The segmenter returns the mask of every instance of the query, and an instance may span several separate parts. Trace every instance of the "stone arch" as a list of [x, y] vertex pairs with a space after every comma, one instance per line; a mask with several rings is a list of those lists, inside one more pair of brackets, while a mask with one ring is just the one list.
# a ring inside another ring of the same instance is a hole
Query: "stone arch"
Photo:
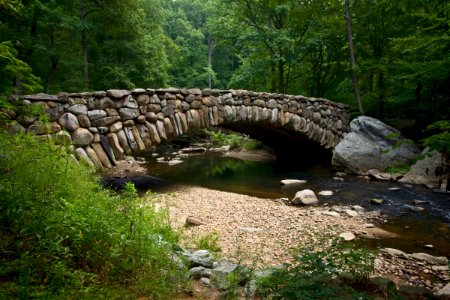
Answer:
[[170, 88], [166, 89], [155, 89], [113, 90], [104, 91], [51, 95], [44, 94], [28, 95], [24, 97], [26, 103], [43, 106], [51, 122], [50, 126], [26, 118], [18, 118], [25, 121], [15, 123], [15, 128], [37, 134], [49, 134], [53, 136], [64, 136], [72, 142], [77, 158], [99, 168], [110, 168], [126, 154], [147, 150], [160, 143], [193, 130], [215, 126], [225, 126], [249, 133], [264, 141], [264, 133], [275, 141], [291, 140], [302, 141], [306, 148], [314, 146], [313, 153], [318, 149], [333, 149], [348, 130], [350, 111], [348, 106], [323, 99], [300, 96], [253, 92], [242, 90], [181, 89]]

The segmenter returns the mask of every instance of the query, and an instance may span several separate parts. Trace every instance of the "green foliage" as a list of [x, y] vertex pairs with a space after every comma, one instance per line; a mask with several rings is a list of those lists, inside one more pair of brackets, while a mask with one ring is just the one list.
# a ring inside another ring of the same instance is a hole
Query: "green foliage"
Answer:
[[0, 133], [0, 219], [1, 233], [0, 254], [0, 298], [87, 298], [116, 295], [116, 290], [126, 291], [118, 294], [139, 295], [154, 298], [165, 298], [176, 289], [182, 275], [168, 255], [178, 241], [179, 236], [167, 223], [167, 211], [156, 212], [151, 202], [139, 198], [133, 185], [127, 184], [123, 195], [117, 196], [100, 187], [98, 180], [89, 168], [75, 161], [63, 147], [57, 147], [49, 140], [23, 135], [12, 136]]
[[294, 251], [293, 263], [280, 268], [275, 269], [269, 276], [261, 278], [258, 282], [259, 292], [262, 298], [279, 299], [341, 299], [347, 297], [353, 299], [360, 297], [367, 299], [364, 295], [357, 292], [349, 287], [341, 286], [332, 282], [334, 277], [341, 274], [350, 273], [357, 281], [362, 282], [368, 279], [373, 270], [374, 253], [364, 248], [355, 246], [330, 235], [325, 234], [315, 243], [304, 245]]
[[438, 121], [426, 127], [426, 132], [439, 132], [432, 135], [423, 140], [423, 145], [430, 147], [430, 150], [435, 150], [445, 154], [450, 155], [450, 121], [446, 120], [441, 120], [443, 121]]
[[22, 92], [27, 93], [34, 92], [42, 88], [39, 83], [39, 78], [34, 75], [29, 65], [23, 61], [17, 58], [18, 52], [13, 46], [11, 42], [0, 42], [0, 95], [7, 96], [14, 93], [14, 84], [15, 80], [21, 80]]
[[207, 250], [211, 251], [212, 252], [220, 252], [221, 248], [218, 243], [219, 239], [219, 233], [216, 231], [212, 231], [212, 232], [201, 236], [195, 239], [194, 240], [193, 242], [196, 249]]
[[216, 143], [220, 146], [229, 145], [231, 150], [241, 150], [239, 149], [252, 150], [259, 149], [263, 146], [261, 142], [254, 140], [245, 135], [243, 135], [231, 132], [232, 133], [224, 133], [220, 131], [217, 131], [205, 129], [205, 133]]
[[385, 172], [394, 174], [395, 173], [400, 173], [404, 174], [410, 171], [411, 166], [392, 166], [385, 169]]

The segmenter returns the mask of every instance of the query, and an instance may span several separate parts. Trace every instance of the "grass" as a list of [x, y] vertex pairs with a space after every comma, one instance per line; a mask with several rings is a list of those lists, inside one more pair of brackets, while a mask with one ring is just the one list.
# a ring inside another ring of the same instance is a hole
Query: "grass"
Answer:
[[35, 298], [39, 299], [110, 298], [112, 294], [124, 298], [148, 297], [154, 299], [166, 299], [182, 285], [184, 273], [172, 260], [170, 255], [178, 244], [179, 234], [171, 228], [167, 221], [167, 210], [156, 211], [151, 201], [139, 198], [133, 185], [127, 184], [125, 190], [119, 197], [99, 185], [99, 180], [90, 168], [77, 162], [72, 156], [70, 147], [58, 147], [49, 139], [38, 138], [27, 135], [10, 135], [0, 132], [0, 299], [16, 299]]

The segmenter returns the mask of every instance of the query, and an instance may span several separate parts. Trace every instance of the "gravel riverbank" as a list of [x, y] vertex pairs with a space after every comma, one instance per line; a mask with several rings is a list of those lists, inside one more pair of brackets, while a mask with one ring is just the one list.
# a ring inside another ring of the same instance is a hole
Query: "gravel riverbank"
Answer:
[[[383, 222], [383, 218], [378, 211], [369, 212], [359, 207], [340, 206], [326, 207], [299, 207], [289, 206], [277, 201], [215, 190], [195, 186], [179, 185], [172, 189], [172, 196], [162, 198], [169, 209], [170, 220], [175, 228], [182, 228], [187, 240], [216, 231], [219, 236], [219, 244], [222, 250], [221, 256], [242, 263], [259, 267], [272, 266], [291, 261], [290, 249], [319, 240], [323, 236], [338, 236], [343, 233], [353, 233], [357, 239], [362, 238], [392, 237], [392, 233], [377, 228], [376, 223]], [[436, 290], [440, 289], [450, 281], [448, 267], [442, 266], [438, 267], [425, 261], [390, 253], [380, 253], [375, 260], [375, 276], [383, 276], [392, 279], [397, 284], [420, 286]], [[186, 217], [193, 217], [205, 225], [185, 227]]]

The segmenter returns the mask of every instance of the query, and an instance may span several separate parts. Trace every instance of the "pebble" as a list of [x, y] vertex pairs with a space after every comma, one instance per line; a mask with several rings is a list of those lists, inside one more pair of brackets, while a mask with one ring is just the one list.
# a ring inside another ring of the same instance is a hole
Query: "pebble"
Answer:
[[373, 198], [370, 200], [370, 203], [379, 205], [383, 204], [384, 200], [383, 199]]
[[393, 187], [388, 189], [390, 191], [399, 191], [403, 189], [398, 187], [397, 187]]
[[352, 217], [356, 217], [358, 216], [358, 212], [357, 212], [353, 210], [347, 209], [343, 211], [349, 216]]

